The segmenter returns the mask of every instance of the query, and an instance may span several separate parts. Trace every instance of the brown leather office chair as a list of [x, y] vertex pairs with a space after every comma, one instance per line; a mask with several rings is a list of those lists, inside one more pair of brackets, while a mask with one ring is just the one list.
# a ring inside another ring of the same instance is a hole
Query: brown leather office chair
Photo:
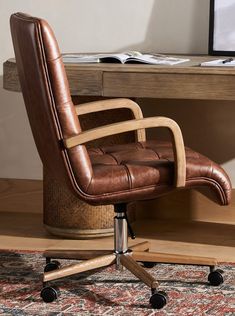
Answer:
[[[18, 71], [24, 99], [35, 142], [43, 164], [51, 172], [61, 185], [65, 185], [79, 198], [93, 205], [113, 204], [116, 214], [114, 218], [114, 251], [104, 252], [102, 256], [100, 251], [62, 251], [51, 250], [44, 253], [47, 260], [43, 281], [44, 285], [41, 295], [45, 302], [50, 302], [57, 298], [56, 290], [46, 282], [99, 267], [103, 267], [116, 263], [117, 268], [125, 267], [146, 284], [152, 291], [150, 302], [153, 308], [161, 308], [167, 303], [167, 294], [158, 290], [158, 283], [137, 261], [145, 262], [145, 265], [158, 262], [168, 262], [206, 265], [210, 267], [209, 282], [213, 285], [220, 285], [223, 281], [223, 277], [220, 271], [215, 269], [216, 259], [150, 253], [148, 241], [129, 248], [127, 242], [128, 235], [127, 228], [126, 206], [129, 202], [141, 200], [153, 199], [179, 188], [189, 188], [207, 186], [216, 193], [219, 202], [223, 205], [229, 204], [231, 196], [231, 186], [229, 178], [221, 167], [204, 156], [190, 149], [184, 147], [183, 140], [180, 129], [174, 121], [168, 118], [161, 117], [143, 118], [141, 110], [136, 103], [127, 99], [119, 99], [94, 102], [75, 107], [71, 99], [66, 75], [58, 46], [52, 30], [46, 21], [23, 14], [17, 13], [11, 16], [10, 23]], [[82, 131], [79, 122], [79, 115], [86, 113], [122, 107], [130, 108], [133, 112], [135, 119], [100, 127], [92, 130]], [[136, 131], [136, 143], [100, 147], [87, 149], [85, 143], [95, 139], [129, 131]], [[145, 141], [145, 128], [165, 126], [171, 133], [172, 141], [168, 143], [159, 143], [153, 140]], [[88, 259], [72, 266], [60, 268], [56, 261], [51, 261], [51, 258], [65, 258]]]

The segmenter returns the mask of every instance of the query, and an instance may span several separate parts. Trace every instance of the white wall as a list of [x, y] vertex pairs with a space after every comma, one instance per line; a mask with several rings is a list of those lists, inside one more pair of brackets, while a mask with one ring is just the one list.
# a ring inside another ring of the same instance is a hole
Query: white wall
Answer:
[[82, 52], [95, 51], [112, 51], [121, 50], [126, 47], [163, 52], [180, 52], [184, 53], [191, 52], [207, 52], [208, 22], [209, 0], [113, 0], [14, 0], [0, 0], [0, 24], [1, 30], [0, 37], [1, 43], [0, 62], [13, 55], [8, 21], [11, 13], [19, 11], [23, 12], [27, 12], [33, 15], [43, 17], [49, 21], [55, 32], [62, 51], [78, 51]]
[[[11, 0], [0, 0], [0, 64], [13, 55], [9, 26], [9, 18], [12, 13], [17, 11], [26, 12], [36, 16], [44, 17], [50, 23], [54, 30], [61, 48], [61, 52], [85, 52], [108, 51], [120, 51], [128, 49], [147, 51], [177, 53], [207, 53], [208, 33], [209, 0], [98, 0]], [[42, 175], [42, 167], [33, 142], [22, 99], [21, 94], [2, 90], [2, 68], [0, 68], [0, 145], [1, 152], [0, 157], [0, 177], [41, 179]], [[233, 163], [229, 162], [229, 169], [232, 169]]]

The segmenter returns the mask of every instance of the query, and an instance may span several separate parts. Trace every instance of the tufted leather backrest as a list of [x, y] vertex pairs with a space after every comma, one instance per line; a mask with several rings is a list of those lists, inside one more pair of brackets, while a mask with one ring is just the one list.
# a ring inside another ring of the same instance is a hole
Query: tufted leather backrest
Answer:
[[50, 174], [56, 179], [63, 181], [70, 178], [71, 182], [75, 187], [77, 182], [73, 181], [74, 178], [70, 163], [77, 166], [79, 171], [79, 187], [86, 189], [90, 181], [92, 174], [92, 170], [90, 160], [84, 145], [77, 146], [67, 152], [63, 148], [61, 139], [76, 135], [81, 131], [80, 125], [71, 98], [67, 78], [58, 45], [52, 30], [46, 21], [20, 13], [16, 13], [11, 16], [10, 21], [12, 37], [20, 83], [31, 127], [37, 148], [45, 169], [49, 170]]

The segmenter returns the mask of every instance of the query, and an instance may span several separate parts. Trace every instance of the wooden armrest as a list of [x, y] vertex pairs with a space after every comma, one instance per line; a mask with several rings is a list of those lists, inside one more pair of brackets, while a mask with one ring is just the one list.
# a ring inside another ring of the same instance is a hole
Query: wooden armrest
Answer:
[[125, 132], [137, 130], [142, 128], [165, 127], [169, 129], [173, 137], [173, 146], [175, 161], [175, 183], [176, 187], [184, 187], [186, 179], [186, 164], [185, 151], [183, 139], [182, 134], [180, 128], [176, 122], [171, 119], [164, 117], [152, 117], [143, 119], [131, 120], [112, 124], [96, 128], [86, 131], [82, 132], [78, 135], [65, 139], [64, 142], [65, 147], [69, 149], [75, 146], [83, 144], [92, 140]]
[[[75, 105], [76, 114], [78, 115], [82, 115], [94, 112], [96, 112], [121, 108], [127, 108], [131, 110], [133, 114], [135, 119], [142, 119], [143, 117], [142, 111], [138, 104], [133, 101], [129, 99], [123, 98], [119, 98], [115, 99], [111, 99], [98, 101], [90, 102], [83, 104], [79, 105]], [[145, 129], [138, 129], [137, 132], [137, 140], [140, 141], [146, 141], [146, 136]]]

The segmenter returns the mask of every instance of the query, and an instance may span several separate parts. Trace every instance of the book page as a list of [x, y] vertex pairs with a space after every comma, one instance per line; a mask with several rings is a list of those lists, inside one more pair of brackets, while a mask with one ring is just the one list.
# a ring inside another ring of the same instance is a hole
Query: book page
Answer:
[[129, 57], [126, 62], [127, 63], [133, 63], [137, 62], [142, 63], [157, 65], [173, 65], [189, 61], [189, 59], [184, 59], [180, 58], [172, 57], [167, 56], [158, 54], [154, 55], [148, 54], [142, 54], [141, 56], [137, 57]]
[[125, 63], [126, 59], [131, 56], [135, 56], [130, 53], [124, 53], [126, 52], [122, 53], [108, 53], [90, 54], [66, 54], [62, 55], [63, 62], [70, 63], [94, 63], [105, 62], [109, 63], [116, 62]]
[[65, 54], [61, 56], [63, 57], [62, 58], [63, 62], [68, 63], [98, 63], [99, 61], [99, 57], [97, 55], [93, 55], [77, 54]]
[[125, 62], [130, 55], [127, 53], [119, 53], [115, 54], [106, 54], [105, 56], [105, 54], [99, 58], [100, 60], [100, 62], [109, 63], [114, 63], [116, 62], [125, 63]]

